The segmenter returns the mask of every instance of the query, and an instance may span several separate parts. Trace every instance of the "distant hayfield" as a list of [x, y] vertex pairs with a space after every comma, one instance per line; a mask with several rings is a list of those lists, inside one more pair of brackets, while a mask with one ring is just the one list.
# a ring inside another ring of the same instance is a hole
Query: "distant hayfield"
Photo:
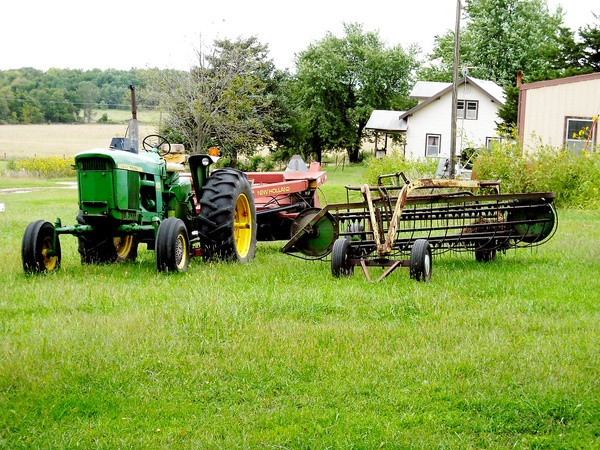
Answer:
[[[127, 124], [68, 124], [66, 125], [0, 125], [0, 159], [16, 159], [37, 156], [73, 156], [81, 151], [96, 148], [108, 148], [112, 137], [125, 136], [128, 131]], [[157, 133], [157, 126], [140, 124], [139, 135], [141, 139], [148, 135]]]

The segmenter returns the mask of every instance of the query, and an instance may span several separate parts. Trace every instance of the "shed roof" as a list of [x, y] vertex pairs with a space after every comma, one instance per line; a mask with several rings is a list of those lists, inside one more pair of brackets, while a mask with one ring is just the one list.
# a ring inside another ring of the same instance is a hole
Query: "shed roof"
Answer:
[[404, 114], [404, 111], [374, 110], [371, 115], [365, 127], [365, 128], [377, 131], [392, 132], [401, 132], [407, 130], [407, 121], [399, 118]]
[[562, 78], [542, 81], [524, 84], [520, 86], [520, 90], [525, 90], [534, 89], [573, 83], [582, 82], [593, 80], [600, 79], [600, 72], [596, 72], [592, 73]]

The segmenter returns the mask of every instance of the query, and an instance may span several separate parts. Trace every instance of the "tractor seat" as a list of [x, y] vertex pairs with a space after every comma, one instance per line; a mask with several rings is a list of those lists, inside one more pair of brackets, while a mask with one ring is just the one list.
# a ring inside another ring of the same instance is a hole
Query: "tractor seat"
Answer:
[[185, 165], [187, 160], [183, 144], [171, 144], [171, 150], [164, 158], [167, 164], [167, 172], [185, 171]]

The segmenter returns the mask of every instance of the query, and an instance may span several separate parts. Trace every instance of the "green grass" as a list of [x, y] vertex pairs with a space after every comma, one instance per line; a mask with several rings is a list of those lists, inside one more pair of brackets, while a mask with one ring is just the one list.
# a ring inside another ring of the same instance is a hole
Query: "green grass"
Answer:
[[[62, 236], [62, 268], [53, 275], [25, 276], [20, 266], [20, 241], [27, 222], [39, 218], [74, 223], [77, 207], [77, 190], [43, 188], [29, 193], [0, 193], [6, 210], [0, 213], [0, 283], [5, 294], [0, 299], [0, 448], [330, 448], [598, 448], [600, 444], [600, 316], [597, 296], [600, 289], [600, 213], [560, 210], [559, 232], [550, 242], [535, 249], [510, 251], [492, 263], [478, 264], [471, 255], [435, 257], [430, 284], [411, 281], [406, 269], [399, 269], [379, 284], [369, 284], [358, 270], [350, 279], [333, 279], [328, 264], [305, 261], [281, 254], [282, 242], [260, 243], [255, 260], [247, 264], [206, 264], [194, 258], [187, 273], [175, 275], [156, 274], [153, 252], [141, 249], [136, 263], [102, 266], [80, 266], [75, 237]], [[349, 167], [345, 174], [330, 171], [324, 190], [328, 197], [338, 196], [341, 185], [362, 183], [360, 168]]]

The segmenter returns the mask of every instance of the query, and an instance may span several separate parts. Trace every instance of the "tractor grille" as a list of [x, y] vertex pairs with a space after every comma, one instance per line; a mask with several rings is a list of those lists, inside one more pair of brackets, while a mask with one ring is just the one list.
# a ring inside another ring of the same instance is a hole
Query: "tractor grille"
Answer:
[[139, 173], [133, 171], [127, 172], [127, 182], [128, 190], [127, 188], [128, 198], [128, 209], [132, 209], [136, 210], [139, 209], [140, 187], [140, 177]]
[[88, 159], [83, 159], [79, 160], [78, 165], [78, 170], [85, 171], [108, 171], [112, 169], [110, 161], [106, 159], [102, 158], [90, 158]]

